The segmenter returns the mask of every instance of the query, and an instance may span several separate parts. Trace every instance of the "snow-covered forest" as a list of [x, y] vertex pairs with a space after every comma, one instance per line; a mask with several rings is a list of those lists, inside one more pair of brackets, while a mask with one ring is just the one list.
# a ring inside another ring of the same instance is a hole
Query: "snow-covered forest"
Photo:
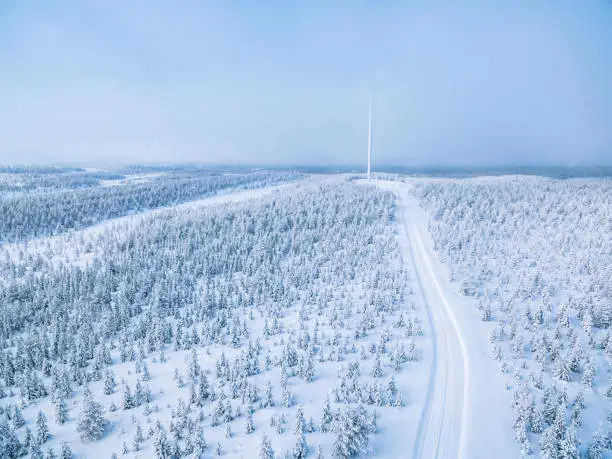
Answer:
[[[0, 355], [2, 457], [107, 457], [114, 456], [169, 457], [348, 457], [377, 450], [377, 426], [398, 418], [410, 403], [410, 371], [418, 372], [423, 328], [392, 224], [395, 201], [393, 193], [334, 179], [307, 182], [285, 191], [247, 201], [204, 208], [191, 207], [171, 208], [142, 219], [136, 226], [110, 225], [81, 243], [94, 254], [85, 264], [64, 262], [61, 245], [48, 244], [44, 250], [12, 245], [0, 257], [0, 337], [4, 345]], [[265, 178], [266, 184], [286, 180], [284, 175]], [[236, 188], [251, 183], [250, 179], [233, 179]]]
[[598, 458], [609, 451], [612, 444], [612, 379], [610, 364], [612, 356], [612, 282], [612, 182], [608, 179], [584, 179], [558, 180], [530, 177], [505, 177], [485, 179], [425, 181], [414, 188], [415, 194], [431, 216], [429, 227], [438, 253], [448, 268], [451, 279], [460, 282], [463, 295], [476, 298], [481, 320], [489, 330], [492, 356], [499, 362], [499, 370], [505, 374], [514, 399], [512, 422], [516, 439], [521, 445], [523, 454], [534, 454], [549, 458], [581, 457]]
[[[32, 183], [32, 189], [0, 189], [2, 209], [0, 263], [0, 457], [155, 457], [302, 458], [491, 457], [486, 441], [495, 435], [498, 457], [599, 458], [611, 456], [612, 380], [610, 375], [612, 308], [612, 183], [607, 179], [556, 180], [534, 177], [422, 179], [392, 175], [368, 185], [357, 176], [310, 176], [289, 172], [204, 172], [198, 169], [133, 167], [117, 172], [45, 168], [5, 169], [6, 182]], [[80, 187], [83, 176], [92, 183]]]
[[121, 175], [107, 175], [100, 172], [86, 175], [76, 174], [64, 174], [31, 176], [20, 174], [13, 174], [4, 179], [4, 183], [29, 183], [34, 189], [59, 187], [61, 191], [0, 195], [0, 241], [13, 241], [55, 234], [71, 229], [79, 229], [107, 219], [155, 208], [173, 205], [218, 193], [223, 190], [240, 188], [249, 189], [272, 185], [299, 178], [299, 174], [261, 173], [228, 175], [206, 174], [173, 176], [142, 183], [131, 183], [121, 186], [98, 186], [81, 189], [83, 185], [99, 185], [102, 178], [108, 180], [121, 178]]

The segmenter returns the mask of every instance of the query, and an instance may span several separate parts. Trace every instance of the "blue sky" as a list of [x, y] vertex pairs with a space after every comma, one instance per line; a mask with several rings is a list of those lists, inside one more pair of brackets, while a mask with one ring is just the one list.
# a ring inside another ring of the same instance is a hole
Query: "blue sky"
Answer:
[[567, 1], [513, 1], [295, 2], [135, 1], [54, 1], [6, 0], [0, 3], [0, 162], [6, 162], [191, 161], [219, 163], [361, 163], [365, 157], [367, 140], [367, 96], [372, 93], [374, 110], [374, 161], [412, 165], [534, 164], [612, 164], [612, 2], [607, 0]]

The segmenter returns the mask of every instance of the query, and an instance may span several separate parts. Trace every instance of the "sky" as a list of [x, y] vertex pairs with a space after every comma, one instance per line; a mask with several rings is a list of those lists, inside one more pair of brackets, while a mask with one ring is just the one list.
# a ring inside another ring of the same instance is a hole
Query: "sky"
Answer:
[[194, 162], [224, 164], [361, 164], [367, 156], [368, 96], [373, 98], [373, 160], [375, 164], [436, 165], [612, 164], [612, 0], [384, 1], [194, 1], [180, 0], [68, 1], [3, 0], [0, 4], [0, 163]]

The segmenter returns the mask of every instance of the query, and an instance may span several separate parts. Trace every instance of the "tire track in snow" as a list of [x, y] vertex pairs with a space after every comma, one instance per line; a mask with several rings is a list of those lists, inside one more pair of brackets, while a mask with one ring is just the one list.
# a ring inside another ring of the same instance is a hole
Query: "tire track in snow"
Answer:
[[433, 361], [425, 403], [417, 432], [413, 455], [413, 459], [428, 458], [447, 458], [464, 457], [464, 430], [467, 413], [466, 405], [467, 399], [467, 354], [457, 321], [438, 281], [427, 251], [422, 241], [420, 232], [416, 224], [411, 221], [409, 211], [409, 197], [396, 184], [396, 190], [402, 210], [401, 222], [409, 243], [409, 258], [412, 260], [428, 314], [433, 338]]

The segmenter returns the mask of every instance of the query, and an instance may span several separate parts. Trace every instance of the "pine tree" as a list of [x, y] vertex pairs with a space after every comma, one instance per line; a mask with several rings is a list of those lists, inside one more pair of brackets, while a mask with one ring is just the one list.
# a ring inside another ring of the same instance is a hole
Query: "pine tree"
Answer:
[[12, 422], [15, 429], [17, 429], [25, 425], [25, 420], [20, 409], [16, 404], [13, 408], [12, 417]]
[[14, 429], [6, 420], [0, 418], [0, 457], [10, 459], [18, 458], [20, 455], [21, 446]]
[[297, 435], [297, 439], [296, 444], [293, 450], [293, 459], [304, 459], [307, 455], [308, 450], [307, 445], [304, 434], [301, 433]]
[[305, 381], [309, 383], [313, 381], [314, 375], [314, 366], [313, 357], [311, 353], [307, 353], [306, 357], [304, 359], [304, 363], [301, 369], [300, 375]]
[[532, 433], [542, 433], [544, 429], [544, 416], [541, 409], [539, 407], [535, 407], [531, 414], [531, 421], [530, 423]]
[[348, 407], [344, 407], [340, 411], [333, 424], [334, 440], [332, 448], [334, 457], [342, 459], [349, 458], [355, 455], [366, 452], [369, 445], [369, 430], [366, 419], [365, 410], [361, 407], [356, 408]]
[[211, 394], [207, 377], [205, 373], [201, 372], [201, 375], [199, 379], [198, 386], [197, 397], [199, 406], [203, 405], [205, 400], [209, 398]]
[[268, 438], [264, 433], [261, 438], [260, 445], [260, 449], [258, 457], [258, 459], [274, 459], [274, 451]]
[[379, 378], [383, 376], [382, 365], [381, 366], [380, 354], [377, 353], [374, 365], [372, 372], [372, 376], [376, 378]]
[[171, 457], [171, 446], [167, 438], [166, 431], [164, 427], [158, 422], [155, 432], [154, 436], [153, 445], [155, 457], [159, 459], [166, 459]]
[[38, 442], [39, 441], [33, 441], [30, 446], [30, 459], [42, 459], [44, 458], [41, 446]]
[[24, 436], [23, 445], [24, 449], [27, 450], [30, 446], [32, 442], [33, 441], [34, 441], [32, 433], [29, 427], [26, 427]]
[[296, 421], [294, 430], [294, 434], [298, 435], [303, 434], [306, 430], [306, 423], [304, 415], [302, 406], [301, 405], [297, 407], [296, 416]]
[[540, 438], [540, 446], [542, 458], [547, 459], [557, 459], [559, 456], [559, 442], [556, 434], [554, 424], [546, 428]]
[[134, 398], [132, 395], [131, 390], [128, 384], [126, 382], [123, 386], [122, 401], [122, 409], [127, 410], [134, 408], [135, 404], [134, 402]]
[[144, 440], [144, 438], [142, 430], [140, 424], [137, 424], [136, 429], [135, 435], [132, 444], [132, 449], [135, 451], [139, 451], [141, 445]]
[[72, 459], [73, 456], [72, 451], [70, 447], [67, 442], [62, 442], [60, 454], [60, 459]]
[[282, 398], [283, 402], [282, 404], [285, 408], [289, 408], [292, 406], [293, 402], [293, 396], [286, 384], [282, 389]]
[[587, 459], [603, 459], [603, 453], [606, 448], [606, 444], [604, 436], [601, 430], [597, 430], [594, 434], [586, 455]]
[[255, 429], [254, 427], [252, 410], [249, 409], [247, 414], [246, 423], [246, 427], [245, 429], [247, 434], [249, 434], [253, 433]]
[[275, 405], [273, 397], [272, 386], [270, 381], [268, 381], [266, 385], [266, 389], [262, 405], [264, 407], [272, 407]]
[[583, 373], [581, 381], [585, 386], [589, 387], [593, 387], [594, 380], [596, 373], [596, 368], [593, 363], [592, 358], [588, 357], [584, 365]]
[[38, 444], [41, 445], [45, 443], [49, 437], [49, 433], [48, 429], [47, 420], [45, 414], [41, 411], [39, 411], [37, 417], [36, 425], [37, 427], [37, 435], [36, 439]]
[[377, 432], [377, 414], [375, 410], [372, 415], [372, 417], [369, 424], [371, 434], [372, 432], [373, 434]]
[[149, 381], [151, 380], [151, 376], [147, 365], [146, 362], [143, 365], [142, 372], [143, 370], [143, 380], [145, 381]]
[[571, 374], [569, 364], [566, 357], [561, 354], [556, 360], [555, 365], [553, 369], [553, 376], [563, 381], [567, 382], [571, 381]]
[[107, 370], [105, 374], [104, 385], [104, 394], [107, 395], [114, 393], [116, 385], [116, 384], [113, 372], [109, 369], [110, 370]]
[[561, 453], [563, 458], [574, 459], [579, 459], [579, 442], [577, 434], [577, 430], [575, 425], [572, 421], [565, 431], [565, 433], [560, 445], [561, 447]]
[[322, 413], [321, 418], [321, 432], [327, 432], [329, 424], [333, 421], [333, 416], [330, 403], [329, 396], [327, 396], [324, 404]]
[[204, 452], [207, 447], [207, 443], [204, 436], [204, 432], [202, 428], [198, 428], [195, 436], [193, 456], [197, 458], [201, 457], [204, 453]]
[[86, 440], [95, 441], [100, 439], [104, 436], [104, 432], [106, 425], [106, 421], [104, 418], [101, 404], [95, 401], [89, 389], [86, 389], [83, 396], [83, 401], [82, 410], [78, 421], [77, 430], [80, 434], [82, 440]]
[[393, 406], [396, 396], [397, 392], [397, 388], [394, 376], [391, 376], [390, 380], [388, 381], [387, 388], [387, 397], [389, 404], [389, 405]]
[[188, 373], [190, 381], [191, 381], [193, 385], [201, 373], [201, 368], [199, 364], [196, 350], [192, 348], [188, 369]]
[[68, 407], [66, 402], [63, 397], [59, 397], [55, 405], [55, 419], [58, 424], [63, 424], [67, 421], [68, 417]]

